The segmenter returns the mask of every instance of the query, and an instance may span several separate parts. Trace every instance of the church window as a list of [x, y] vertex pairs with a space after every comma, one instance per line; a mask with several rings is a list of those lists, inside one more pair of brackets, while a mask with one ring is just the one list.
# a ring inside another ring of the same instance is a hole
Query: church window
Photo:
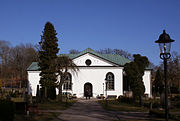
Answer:
[[71, 90], [72, 88], [72, 77], [70, 73], [68, 73], [65, 78], [64, 84], [63, 85], [63, 89], [66, 90]]
[[85, 62], [87, 66], [90, 66], [92, 62], [91, 61], [90, 59], [87, 59]]
[[109, 71], [106, 75], [106, 89], [109, 90], [114, 90], [114, 74], [110, 72]]

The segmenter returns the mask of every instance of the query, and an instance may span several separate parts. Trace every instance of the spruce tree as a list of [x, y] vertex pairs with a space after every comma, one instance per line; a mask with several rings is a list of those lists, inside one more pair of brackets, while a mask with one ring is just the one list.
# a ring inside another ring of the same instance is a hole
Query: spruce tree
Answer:
[[55, 29], [53, 25], [49, 22], [48, 21], [45, 25], [44, 29], [43, 34], [41, 37], [41, 41], [39, 43], [40, 46], [39, 51], [39, 62], [38, 64], [40, 68], [38, 69], [41, 71], [40, 74], [41, 78], [40, 79], [40, 83], [42, 88], [43, 96], [46, 98], [55, 99], [56, 97], [56, 93], [55, 89], [57, 85], [56, 84], [57, 79], [55, 78], [57, 77], [56, 72], [56, 66], [55, 61], [57, 57], [57, 54], [59, 50], [58, 45], [58, 40], [56, 36], [57, 34]]

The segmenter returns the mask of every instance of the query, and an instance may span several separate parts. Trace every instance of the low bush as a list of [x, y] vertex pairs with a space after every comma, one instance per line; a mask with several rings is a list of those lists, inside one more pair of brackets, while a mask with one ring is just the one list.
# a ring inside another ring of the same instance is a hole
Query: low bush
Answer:
[[172, 98], [171, 97], [171, 101], [180, 101], [180, 95], [177, 95]]
[[144, 102], [143, 105], [144, 107], [149, 108], [150, 108], [150, 103], [146, 102]]
[[12, 101], [4, 100], [0, 100], [0, 120], [5, 121], [13, 121], [14, 116], [14, 112], [15, 106], [13, 102]]
[[175, 101], [177, 102], [173, 102], [173, 107], [180, 108], [180, 101]]
[[26, 109], [27, 111], [27, 106], [26, 102], [15, 102], [15, 113], [18, 114], [25, 114]]
[[152, 104], [152, 108], [161, 108], [162, 106], [159, 102], [155, 102]]
[[118, 99], [119, 102], [122, 102], [130, 104], [133, 103], [133, 98], [131, 98], [123, 96], [119, 96]]

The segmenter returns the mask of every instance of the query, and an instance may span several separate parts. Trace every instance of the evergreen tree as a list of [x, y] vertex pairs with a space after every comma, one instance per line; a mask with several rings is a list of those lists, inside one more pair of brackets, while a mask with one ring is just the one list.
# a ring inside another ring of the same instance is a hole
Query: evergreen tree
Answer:
[[159, 68], [156, 72], [156, 74], [154, 82], [154, 90], [153, 90], [155, 94], [157, 94], [161, 95], [162, 94], [164, 90], [163, 77], [161, 72]]
[[144, 95], [145, 89], [145, 87], [143, 81], [143, 77], [145, 68], [149, 65], [149, 61], [148, 61], [147, 57], [139, 55], [140, 54], [136, 54], [132, 56], [134, 57], [134, 61], [131, 62], [126, 64], [125, 65], [124, 69], [126, 74], [126, 80], [130, 83], [130, 87], [133, 92], [133, 97], [135, 101], [139, 96], [139, 100], [141, 105], [142, 104], [142, 100], [141, 99], [143, 98], [140, 98]]
[[56, 30], [55, 30], [53, 25], [49, 22], [47, 22], [44, 29], [43, 34], [41, 37], [41, 41], [39, 43], [40, 46], [39, 51], [39, 62], [38, 64], [40, 68], [39, 70], [41, 71], [40, 76], [41, 76], [40, 81], [40, 83], [42, 87], [43, 92], [44, 92], [43, 96], [46, 98], [55, 99], [56, 97], [56, 93], [55, 89], [57, 85], [56, 84], [57, 79], [55, 78], [57, 77], [56, 72], [56, 66], [55, 61], [57, 57], [57, 54], [59, 50], [58, 45], [58, 40], [56, 36], [57, 35]]

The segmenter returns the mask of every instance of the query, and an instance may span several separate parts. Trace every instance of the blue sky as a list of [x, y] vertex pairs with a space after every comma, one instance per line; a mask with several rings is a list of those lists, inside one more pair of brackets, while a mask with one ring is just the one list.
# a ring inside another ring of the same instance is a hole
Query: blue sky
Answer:
[[172, 51], [177, 51], [180, 55], [180, 0], [0, 0], [0, 40], [5, 40], [10, 41], [13, 46], [23, 43], [27, 43], [38, 44], [45, 24], [48, 20], [54, 25], [58, 34], [57, 36], [59, 40], [60, 53], [68, 53], [68, 51], [72, 49], [83, 50], [89, 47], [96, 50], [107, 48], [116, 48], [125, 50], [133, 54], [138, 53], [147, 56], [151, 62], [157, 65], [162, 61], [159, 57], [159, 50], [158, 45], [154, 43], [162, 32], [164, 28], [170, 37], [176, 41], [172, 45]]

